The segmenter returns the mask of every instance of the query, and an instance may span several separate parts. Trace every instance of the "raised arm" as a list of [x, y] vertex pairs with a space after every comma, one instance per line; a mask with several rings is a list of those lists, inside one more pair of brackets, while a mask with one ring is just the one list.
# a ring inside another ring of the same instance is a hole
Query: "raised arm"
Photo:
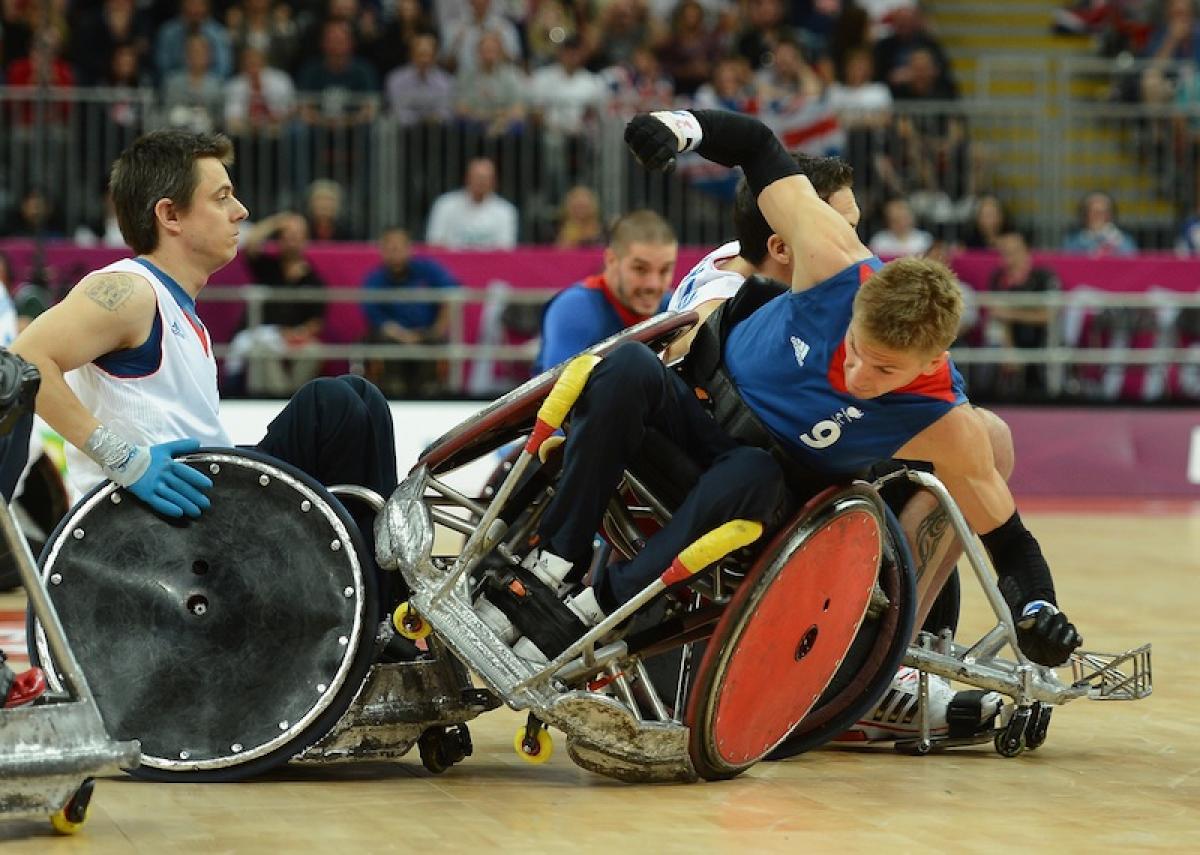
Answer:
[[872, 255], [846, 220], [821, 199], [775, 135], [760, 120], [732, 112], [701, 110], [639, 114], [626, 127], [625, 140], [646, 168], [670, 171], [678, 154], [692, 149], [707, 159], [723, 165], [741, 167], [768, 223], [791, 247], [795, 256], [792, 290], [805, 289]]

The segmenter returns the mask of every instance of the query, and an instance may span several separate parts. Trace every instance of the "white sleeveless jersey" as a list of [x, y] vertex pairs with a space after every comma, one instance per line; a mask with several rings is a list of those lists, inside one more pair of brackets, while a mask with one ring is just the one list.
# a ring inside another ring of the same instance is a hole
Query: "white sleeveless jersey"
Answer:
[[720, 269], [717, 264], [731, 259], [739, 255], [740, 245], [736, 240], [722, 246], [705, 256], [681, 281], [671, 298], [668, 310], [685, 311], [712, 300], [723, 300], [732, 297], [740, 288], [745, 279], [742, 275]]
[[[202, 446], [228, 447], [232, 445], [220, 421], [216, 363], [212, 353], [211, 340], [205, 327], [186, 313], [167, 286], [153, 272], [135, 260], [125, 258], [96, 272], [121, 272], [137, 275], [148, 281], [154, 289], [161, 326], [158, 368], [142, 376], [116, 376], [93, 362], [66, 373], [65, 380], [83, 404], [103, 424], [127, 441], [149, 446], [187, 437], [197, 438]], [[82, 494], [106, 478], [99, 467], [83, 453], [67, 443], [66, 447], [69, 478], [72, 488]]]

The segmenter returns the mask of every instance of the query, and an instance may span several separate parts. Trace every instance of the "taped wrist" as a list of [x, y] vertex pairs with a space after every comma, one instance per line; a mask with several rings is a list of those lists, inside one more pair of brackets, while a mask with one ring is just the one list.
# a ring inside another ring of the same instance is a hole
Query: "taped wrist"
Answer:
[[980, 537], [991, 558], [998, 575], [998, 587], [1014, 614], [1020, 616], [1026, 606], [1034, 601], [1043, 601], [1051, 605], [1056, 605], [1055, 592], [1050, 570], [1037, 541], [1024, 525], [1015, 510], [1013, 515], [998, 528]]
[[758, 119], [742, 114], [716, 110], [691, 110], [702, 129], [702, 137], [695, 150], [708, 160], [727, 166], [740, 166], [755, 197], [775, 181], [800, 172], [799, 166], [772, 131]]
[[145, 473], [150, 464], [150, 455], [148, 449], [125, 440], [103, 425], [99, 425], [90, 436], [82, 450], [90, 458], [99, 465], [109, 479], [125, 487], [131, 486]]

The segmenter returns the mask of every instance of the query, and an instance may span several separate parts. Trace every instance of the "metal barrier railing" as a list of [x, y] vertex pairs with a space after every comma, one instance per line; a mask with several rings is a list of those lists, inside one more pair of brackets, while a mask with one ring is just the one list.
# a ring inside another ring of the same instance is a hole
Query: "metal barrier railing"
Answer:
[[[1152, 70], [1170, 80], [1191, 81], [1190, 65], [1118, 64], [1105, 60], [983, 54], [977, 64], [978, 97], [949, 102], [896, 102], [885, 125], [857, 125], [850, 115], [830, 125], [833, 114], [819, 102], [763, 117], [786, 138], [813, 153], [841, 153], [856, 166], [856, 188], [867, 216], [863, 234], [876, 227], [878, 202], [893, 193], [910, 196], [921, 219], [951, 241], [963, 236], [975, 197], [980, 192], [997, 192], [1042, 246], [1059, 246], [1072, 223], [1077, 200], [1087, 189], [1108, 189], [1122, 208], [1120, 215], [1147, 249], [1168, 246], [1180, 213], [1195, 203], [1197, 149], [1181, 129], [1200, 128], [1200, 101], [1127, 103], [1111, 100], [1121, 81], [1140, 80]], [[231, 129], [237, 152], [234, 179], [255, 220], [284, 208], [302, 208], [312, 180], [329, 178], [342, 188], [344, 224], [353, 238], [369, 239], [387, 225], [403, 225], [419, 237], [434, 198], [461, 185], [466, 161], [481, 154], [497, 160], [500, 193], [519, 207], [521, 243], [551, 242], [564, 192], [575, 183], [594, 187], [606, 217], [645, 205], [665, 214], [686, 244], [715, 244], [727, 235], [734, 178], [727, 172], [694, 163], [669, 176], [647, 174], [628, 156], [621, 136], [628, 109], [613, 104], [578, 136], [562, 135], [531, 121], [496, 135], [464, 121], [405, 124], [382, 108], [377, 96], [347, 96], [335, 104], [314, 96], [301, 97], [296, 116], [277, 125]], [[76, 228], [104, 219], [103, 189], [110, 164], [123, 147], [143, 131], [175, 121], [222, 128], [223, 116], [168, 108], [151, 89], [47, 89], [0, 87], [0, 207], [11, 207], [30, 186], [43, 186], [58, 212], [49, 229], [70, 236]], [[948, 129], [966, 132], [956, 143]]]
[[[1039, 396], [1112, 400], [1118, 373], [1134, 366], [1161, 371], [1181, 372], [1186, 376], [1178, 396], [1200, 401], [1200, 293], [1159, 292], [1138, 294], [1102, 292], [1086, 289], [1055, 293], [973, 292], [971, 302], [985, 313], [993, 307], [1051, 309], [1043, 348], [1019, 348], [970, 343], [969, 335], [952, 348], [953, 358], [963, 368], [1036, 365], [1045, 367], [1044, 387], [1036, 390]], [[450, 366], [448, 391], [457, 395], [469, 392], [466, 380], [468, 365], [477, 360], [531, 362], [538, 348], [536, 339], [518, 344], [497, 343], [499, 338], [481, 329], [478, 342], [467, 341], [465, 319], [466, 306], [500, 300], [510, 305], [539, 306], [557, 293], [557, 289], [509, 289], [500, 294], [472, 289], [417, 289], [401, 292], [384, 292], [354, 288], [307, 289], [243, 286], [206, 288], [203, 301], [245, 303], [248, 328], [260, 324], [265, 303], [440, 303], [451, 307], [447, 340], [443, 343], [413, 344], [342, 343], [310, 345], [303, 350], [304, 359], [347, 360], [356, 368], [373, 359], [445, 362]], [[1140, 400], [1160, 400], [1168, 394], [1149, 391], [1140, 396]], [[214, 347], [218, 358], [229, 355], [228, 344]], [[1135, 347], [1134, 331], [1152, 343]], [[972, 378], [976, 386], [988, 379], [985, 373]]]

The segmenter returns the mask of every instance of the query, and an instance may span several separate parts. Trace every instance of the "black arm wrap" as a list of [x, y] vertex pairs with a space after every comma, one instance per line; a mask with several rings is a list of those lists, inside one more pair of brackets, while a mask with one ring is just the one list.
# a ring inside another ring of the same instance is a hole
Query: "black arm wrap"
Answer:
[[715, 110], [694, 110], [693, 114], [702, 128], [703, 137], [696, 151], [708, 160], [730, 167], [740, 166], [755, 197], [773, 182], [800, 172], [798, 165], [772, 131], [758, 119], [738, 113]]
[[1052, 577], [1049, 568], [1038, 543], [1022, 522], [1015, 510], [1013, 514], [1004, 524], [980, 538], [989, 553], [999, 577], [999, 588], [1014, 613], [1019, 614], [1024, 605], [1035, 600], [1042, 600], [1057, 605]]

